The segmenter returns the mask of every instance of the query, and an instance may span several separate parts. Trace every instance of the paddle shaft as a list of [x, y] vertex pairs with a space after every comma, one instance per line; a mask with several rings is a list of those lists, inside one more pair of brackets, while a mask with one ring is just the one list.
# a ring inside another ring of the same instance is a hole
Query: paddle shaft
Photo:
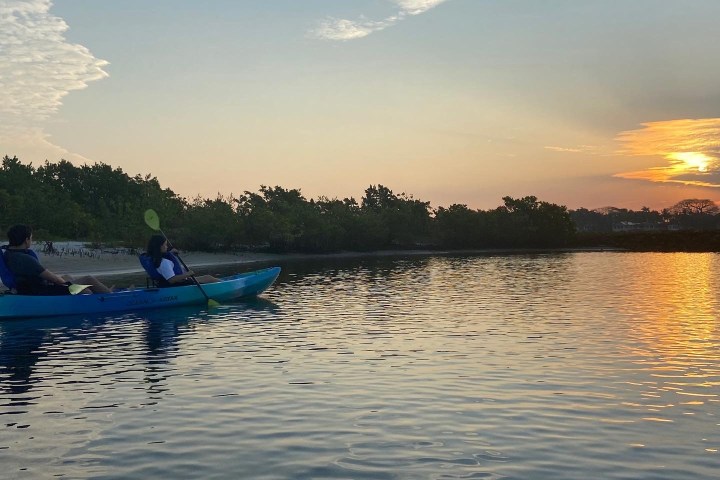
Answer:
[[[194, 275], [190, 277], [194, 283], [200, 290], [203, 295], [208, 302], [209, 303], [212, 301]], [[188, 271], [190, 270], [189, 268], [182, 259], [179, 254], [174, 254], [178, 259], [183, 267]], [[168, 247], [172, 249], [172, 245], [168, 239], [168, 238], [159, 227], [158, 230], [168, 242]]]

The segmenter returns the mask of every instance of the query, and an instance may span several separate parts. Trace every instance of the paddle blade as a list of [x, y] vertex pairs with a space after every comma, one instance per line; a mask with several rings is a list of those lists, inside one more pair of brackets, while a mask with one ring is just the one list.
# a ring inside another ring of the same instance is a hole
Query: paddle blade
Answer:
[[208, 307], [213, 308], [219, 307], [221, 304], [218, 302], [212, 299], [208, 299]]
[[70, 294], [72, 295], [76, 295], [80, 293], [86, 289], [92, 286], [92, 285], [71, 284], [68, 288]]
[[145, 223], [152, 229], [157, 231], [160, 230], [160, 223], [159, 218], [156, 212], [152, 209], [145, 210], [144, 217]]

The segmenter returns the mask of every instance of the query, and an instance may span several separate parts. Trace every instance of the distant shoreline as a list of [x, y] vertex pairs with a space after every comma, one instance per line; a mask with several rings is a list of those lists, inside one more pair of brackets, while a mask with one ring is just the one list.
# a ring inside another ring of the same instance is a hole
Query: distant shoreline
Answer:
[[[586, 252], [676, 252], [717, 253], [715, 249], [688, 250], [684, 249], [644, 248], [626, 248], [616, 245], [587, 245], [561, 248], [528, 248], [448, 249], [402, 249], [371, 251], [350, 251], [331, 253], [318, 253], [314, 254], [298, 253], [277, 254], [252, 252], [230, 253], [182, 252], [182, 258], [191, 268], [206, 269], [213, 266], [240, 267], [258, 264], [285, 263], [298, 261], [367, 258], [473, 255], [493, 255], [540, 254]], [[72, 254], [52, 255], [41, 253], [39, 241], [36, 247], [41, 263], [47, 268], [56, 273], [76, 276], [93, 275], [100, 277], [109, 277], [144, 273], [136, 255], [89, 249], [84, 242], [54, 242], [54, 246], [60, 251], [66, 252], [70, 250], [81, 251], [86, 254]]]
[[[246, 266], [256, 264], [281, 263], [310, 260], [395, 257], [420, 256], [487, 255], [518, 254], [535, 254], [573, 252], [619, 251], [616, 249], [602, 248], [531, 249], [490, 249], [438, 250], [421, 249], [415, 250], [386, 250], [366, 252], [345, 252], [314, 254], [293, 253], [285, 254], [272, 254], [248, 252], [236, 253], [182, 252], [182, 259], [192, 268], [206, 268], [216, 266]], [[136, 255], [121, 253], [116, 254], [99, 252], [93, 256], [85, 255], [50, 255], [38, 252], [41, 264], [55, 273], [77, 276], [88, 275], [103, 277], [144, 273]], [[54, 245], [60, 250], [64, 245], [61, 241]]]

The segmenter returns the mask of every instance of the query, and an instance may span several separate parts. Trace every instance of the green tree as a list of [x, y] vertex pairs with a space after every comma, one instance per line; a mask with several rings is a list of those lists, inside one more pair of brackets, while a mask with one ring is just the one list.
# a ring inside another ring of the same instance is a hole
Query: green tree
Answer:
[[447, 248], [480, 248], [492, 246], [491, 232], [488, 224], [488, 217], [486, 213], [478, 210], [472, 210], [463, 204], [454, 204], [447, 208], [439, 207], [435, 213], [435, 237], [441, 246]]
[[242, 219], [233, 208], [234, 199], [230, 198], [226, 199], [219, 194], [214, 200], [197, 197], [190, 203], [184, 215], [183, 224], [184, 228], [181, 229], [176, 243], [186, 249], [205, 251], [212, 251], [233, 250], [245, 242]]
[[412, 246], [421, 241], [429, 239], [431, 219], [429, 202], [423, 202], [403, 193], [396, 195], [388, 188], [382, 185], [372, 185], [366, 189], [361, 203], [362, 221], [367, 229], [366, 236], [368, 243], [376, 247], [383, 247]]
[[568, 245], [573, 241], [575, 234], [575, 228], [566, 207], [541, 201], [534, 196], [528, 196], [518, 199], [507, 196], [503, 198], [505, 205], [496, 209], [495, 213], [498, 221], [498, 236], [503, 244], [511, 246], [536, 247], [555, 247]]

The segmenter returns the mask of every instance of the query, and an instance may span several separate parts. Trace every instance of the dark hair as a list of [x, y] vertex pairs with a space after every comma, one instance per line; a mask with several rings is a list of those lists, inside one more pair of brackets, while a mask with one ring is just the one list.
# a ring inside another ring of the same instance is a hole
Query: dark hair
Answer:
[[7, 231], [7, 235], [9, 243], [9, 246], [18, 246], [22, 244], [28, 238], [32, 235], [32, 228], [27, 225], [18, 224], [13, 226]]
[[163, 254], [161, 251], [161, 247], [167, 240], [163, 235], [157, 234], [153, 234], [150, 238], [148, 242], [147, 249], [147, 255], [152, 258], [155, 268], [159, 268], [163, 258]]

